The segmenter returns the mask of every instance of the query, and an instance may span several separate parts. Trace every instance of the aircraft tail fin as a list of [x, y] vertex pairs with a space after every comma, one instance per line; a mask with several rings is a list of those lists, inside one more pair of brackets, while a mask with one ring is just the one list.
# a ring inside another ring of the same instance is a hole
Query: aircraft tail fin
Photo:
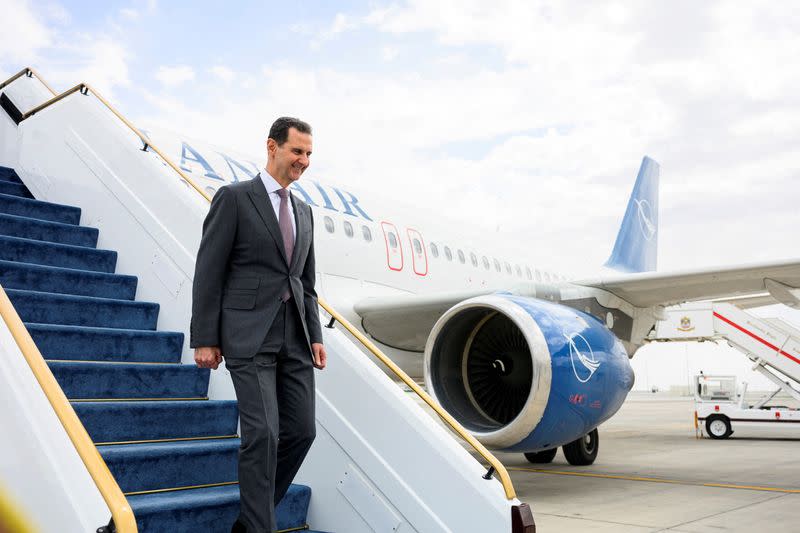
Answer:
[[659, 201], [659, 183], [660, 165], [654, 160], [646, 155], [642, 161], [636, 181], [612, 252], [605, 266], [623, 272], [638, 272], [653, 271], [657, 268]]

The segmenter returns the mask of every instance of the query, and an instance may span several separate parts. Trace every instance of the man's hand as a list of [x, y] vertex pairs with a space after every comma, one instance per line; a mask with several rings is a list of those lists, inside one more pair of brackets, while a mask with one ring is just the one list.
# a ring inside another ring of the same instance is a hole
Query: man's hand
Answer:
[[327, 354], [324, 345], [321, 343], [312, 343], [313, 361], [313, 366], [316, 368], [321, 370], [325, 368], [327, 360]]
[[203, 368], [208, 368], [216, 370], [222, 361], [221, 351], [219, 347], [200, 347], [195, 349], [194, 359], [198, 367]]

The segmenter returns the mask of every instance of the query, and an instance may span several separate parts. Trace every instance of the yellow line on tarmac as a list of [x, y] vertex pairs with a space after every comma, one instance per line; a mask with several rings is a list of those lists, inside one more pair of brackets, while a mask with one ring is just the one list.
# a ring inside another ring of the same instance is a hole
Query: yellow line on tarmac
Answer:
[[521, 471], [545, 474], [610, 479], [645, 482], [699, 486], [715, 488], [720, 488], [774, 492], [793, 494], [800, 494], [800, 489], [794, 489], [731, 484], [696, 482], [685, 480], [681, 480], [635, 476], [631, 476], [607, 474], [583, 472], [564, 471], [518, 467], [505, 467], [511, 471]]
[[748, 490], [763, 491], [796, 494], [800, 494], [800, 489], [790, 489], [771, 487], [750, 486], [744, 485], [723, 484], [715, 483], [703, 483], [702, 486], [721, 488], [726, 488]]

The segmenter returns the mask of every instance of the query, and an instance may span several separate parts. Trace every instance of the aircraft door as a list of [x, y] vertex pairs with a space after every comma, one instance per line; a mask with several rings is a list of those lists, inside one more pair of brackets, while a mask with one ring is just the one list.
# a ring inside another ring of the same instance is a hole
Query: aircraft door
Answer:
[[409, 243], [411, 249], [412, 261], [415, 274], [422, 276], [426, 276], [428, 272], [428, 263], [424, 240], [421, 234], [417, 230], [408, 228], [407, 231]]
[[390, 269], [396, 271], [402, 271], [404, 264], [404, 260], [402, 244], [399, 238], [399, 233], [394, 224], [383, 221], [381, 225], [383, 231], [387, 253], [387, 264]]

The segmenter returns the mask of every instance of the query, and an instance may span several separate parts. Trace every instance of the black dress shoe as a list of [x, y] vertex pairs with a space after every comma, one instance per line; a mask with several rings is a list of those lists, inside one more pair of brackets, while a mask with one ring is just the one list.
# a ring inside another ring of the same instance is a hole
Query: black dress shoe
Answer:
[[233, 525], [231, 531], [231, 533], [247, 533], [247, 527], [241, 521], [237, 519], [235, 523]]

